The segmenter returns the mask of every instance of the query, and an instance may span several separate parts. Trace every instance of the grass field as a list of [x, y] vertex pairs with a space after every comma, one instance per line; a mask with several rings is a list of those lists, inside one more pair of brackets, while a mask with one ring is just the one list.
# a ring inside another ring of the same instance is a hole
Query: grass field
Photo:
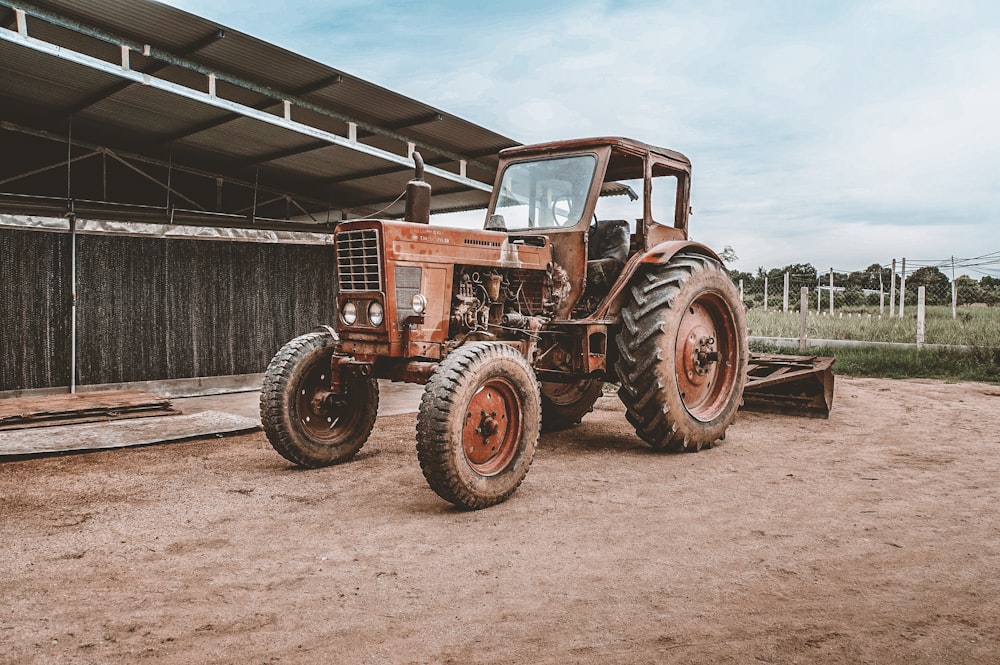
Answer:
[[[860, 308], [835, 312], [834, 316], [809, 313], [808, 336], [813, 339], [850, 340], [908, 343], [916, 343], [916, 307], [906, 307], [904, 319], [879, 316], [877, 307], [867, 310]], [[925, 342], [931, 344], [960, 345], [978, 347], [1000, 347], [1000, 307], [981, 308], [959, 307], [956, 319], [952, 319], [951, 307], [946, 306], [928, 306], [925, 326]], [[766, 312], [759, 308], [753, 308], [747, 312], [748, 324], [752, 336], [799, 338], [799, 314], [771, 310]]]
[[[827, 347], [809, 347], [808, 354], [837, 358], [834, 368], [836, 374], [890, 378], [931, 378], [955, 381], [979, 381], [1000, 384], [1000, 308], [959, 308], [956, 319], [951, 319], [951, 307], [927, 307], [925, 343], [964, 346], [967, 350], [927, 348], [923, 349], [877, 346]], [[832, 316], [809, 313], [808, 336], [814, 340], [848, 340], [905, 343], [916, 343], [916, 307], [905, 309], [906, 316], [902, 319], [878, 315], [877, 308], [872, 311], [856, 309]], [[751, 336], [799, 338], [799, 314], [755, 309], [748, 310], [748, 323]], [[799, 354], [798, 349], [751, 344], [752, 351]]]

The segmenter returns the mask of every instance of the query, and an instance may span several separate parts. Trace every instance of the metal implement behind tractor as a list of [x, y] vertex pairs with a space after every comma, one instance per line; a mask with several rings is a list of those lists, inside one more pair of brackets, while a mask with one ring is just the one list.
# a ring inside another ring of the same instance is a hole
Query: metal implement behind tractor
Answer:
[[834, 358], [827, 357], [763, 354], [752, 354], [748, 367], [748, 378], [744, 391], [744, 409], [748, 410], [820, 418], [828, 418], [832, 406], [834, 381], [832, 369]]
[[[365, 219], [340, 223], [334, 237], [339, 288], [337, 325], [292, 340], [275, 355], [266, 371], [261, 397], [261, 420], [270, 443], [282, 456], [302, 466], [317, 467], [350, 460], [363, 446], [375, 424], [379, 378], [426, 384], [417, 422], [417, 456], [426, 481], [439, 496], [460, 507], [478, 509], [504, 501], [519, 487], [532, 461], [540, 429], [561, 429], [579, 422], [602, 394], [605, 381], [614, 383], [638, 436], [655, 450], [699, 450], [724, 437], [741, 403], [749, 358], [745, 314], [737, 289], [712, 249], [688, 239], [690, 162], [680, 153], [621, 138], [597, 138], [504, 149], [483, 231], [429, 226], [430, 186], [422, 180], [422, 162], [416, 153], [417, 176], [408, 184], [405, 221]], [[627, 197], [636, 206], [624, 213], [604, 201]]]

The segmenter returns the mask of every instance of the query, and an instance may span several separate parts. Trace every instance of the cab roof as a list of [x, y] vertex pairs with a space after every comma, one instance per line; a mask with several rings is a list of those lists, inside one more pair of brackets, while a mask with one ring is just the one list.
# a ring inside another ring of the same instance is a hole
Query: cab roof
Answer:
[[535, 155], [547, 155], [555, 152], [574, 151], [590, 148], [599, 148], [609, 146], [616, 150], [638, 156], [642, 156], [649, 153], [665, 158], [688, 170], [692, 167], [690, 160], [683, 154], [677, 151], [650, 145], [639, 141], [623, 137], [594, 137], [588, 138], [557, 141], [506, 148], [499, 153], [501, 158], [521, 157]]

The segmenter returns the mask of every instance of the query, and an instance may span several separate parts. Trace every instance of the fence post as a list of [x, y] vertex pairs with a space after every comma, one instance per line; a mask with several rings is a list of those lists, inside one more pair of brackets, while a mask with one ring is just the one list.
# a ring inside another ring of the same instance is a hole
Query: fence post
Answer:
[[783, 312], [787, 313], [789, 309], [789, 294], [790, 276], [788, 272], [784, 272], [783, 299]]
[[739, 295], [741, 303], [745, 302], [744, 295], [744, 280], [741, 278], [739, 281]]
[[951, 278], [952, 312], [952, 316], [953, 320], [957, 320], [957, 288], [955, 280], [955, 260], [953, 255], [951, 258]]
[[925, 342], [925, 317], [926, 313], [925, 302], [925, 286], [918, 286], [917, 318], [917, 337], [916, 342], [918, 351], [922, 349]]
[[902, 260], [901, 273], [900, 298], [899, 299], [899, 318], [902, 319], [904, 315], [905, 297], [906, 264], [905, 256]]
[[829, 274], [829, 286], [830, 290], [829, 297], [829, 313], [832, 318], [834, 311], [834, 293], [833, 289], [834, 285], [834, 272], [831, 266]]
[[806, 350], [806, 343], [808, 327], [808, 315], [809, 311], [808, 294], [809, 288], [804, 286], [800, 290], [800, 324], [799, 347], [800, 351]]
[[765, 274], [764, 279], [763, 287], [764, 293], [763, 310], [766, 312], [768, 309], [768, 276]]
[[895, 314], [896, 280], [896, 259], [892, 259], [890, 295], [890, 303], [889, 318], [893, 318]]

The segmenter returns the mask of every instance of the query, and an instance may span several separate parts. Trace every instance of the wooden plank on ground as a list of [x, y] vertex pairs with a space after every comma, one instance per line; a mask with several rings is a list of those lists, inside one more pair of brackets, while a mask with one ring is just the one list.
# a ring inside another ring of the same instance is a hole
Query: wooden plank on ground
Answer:
[[252, 419], [219, 411], [205, 411], [188, 415], [115, 420], [108, 422], [55, 426], [42, 429], [25, 429], [0, 432], [0, 460], [5, 456], [20, 456], [61, 452], [99, 450], [153, 444], [214, 435], [232, 433], [257, 429], [260, 425]]
[[0, 400], [0, 430], [18, 429], [122, 418], [174, 415], [179, 413], [172, 405], [169, 399], [149, 392], [134, 390], [115, 390], [16, 398]]

